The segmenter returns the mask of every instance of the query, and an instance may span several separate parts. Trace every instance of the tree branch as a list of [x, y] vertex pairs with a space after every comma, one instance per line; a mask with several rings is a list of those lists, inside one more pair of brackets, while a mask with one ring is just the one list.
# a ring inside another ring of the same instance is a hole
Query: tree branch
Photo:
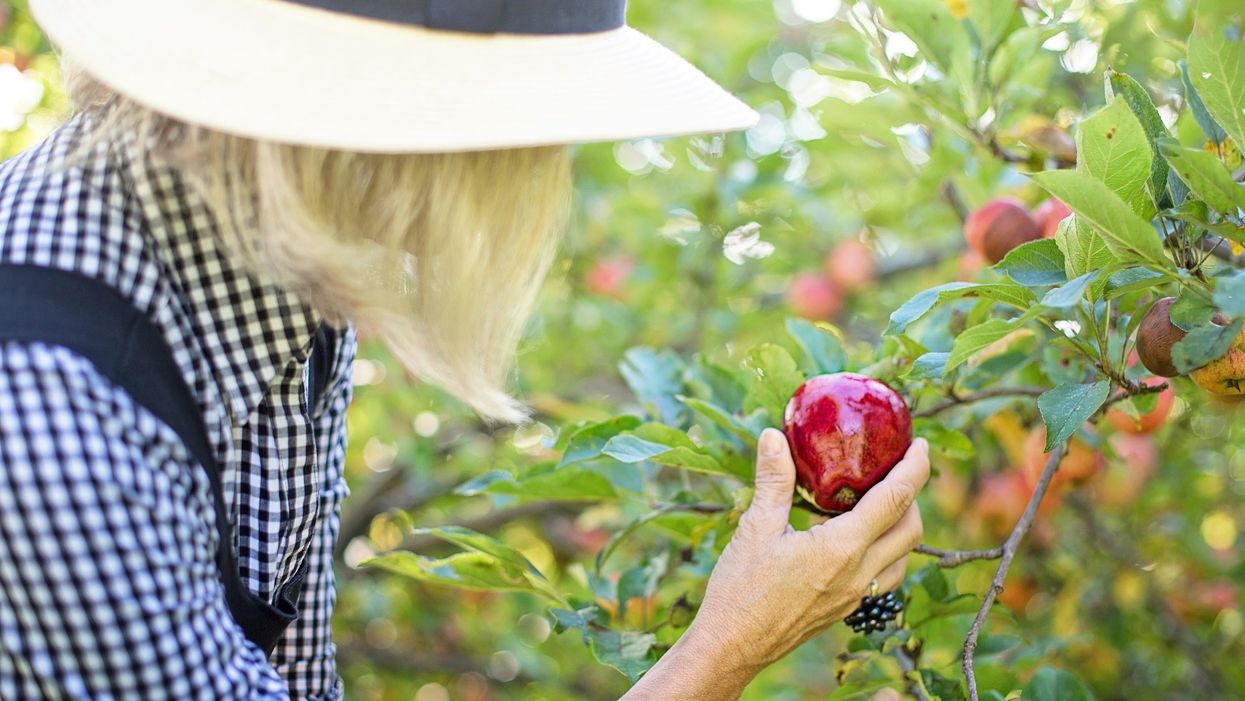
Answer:
[[942, 568], [953, 568], [969, 562], [984, 560], [993, 560], [1001, 558], [1005, 549], [1001, 546], [985, 550], [945, 550], [922, 544], [915, 547], [915, 552], [938, 558], [937, 565]]
[[962, 665], [969, 692], [970, 701], [979, 701], [977, 686], [974, 669], [974, 656], [982, 626], [999, 593], [1003, 590], [1003, 586], [1008, 570], [1022, 540], [1030, 529], [1035, 518], [1040, 504], [1046, 493], [1058, 465], [1068, 451], [1068, 442], [1066, 441], [1057, 449], [1052, 451], [1023, 513], [1002, 547], [1002, 555], [990, 588], [987, 592], [970, 629], [963, 648]]
[[924, 418], [930, 417], [956, 406], [967, 404], [993, 398], [1016, 396], [1038, 397], [1047, 390], [1041, 387], [1000, 387], [987, 389], [972, 394], [960, 396], [952, 394], [948, 399], [921, 410], [913, 413], [913, 417]]

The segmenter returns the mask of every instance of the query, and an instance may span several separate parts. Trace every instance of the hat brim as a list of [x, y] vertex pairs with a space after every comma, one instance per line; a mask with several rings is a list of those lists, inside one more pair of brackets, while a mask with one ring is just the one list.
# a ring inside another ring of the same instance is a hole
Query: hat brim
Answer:
[[109, 87], [161, 113], [219, 131], [262, 140], [364, 152], [447, 152], [726, 132], [748, 128], [756, 122], [756, 113], [674, 53], [630, 27], [593, 34], [555, 35], [473, 34], [442, 31], [345, 15], [278, 0], [30, 0], [35, 18], [63, 53]]

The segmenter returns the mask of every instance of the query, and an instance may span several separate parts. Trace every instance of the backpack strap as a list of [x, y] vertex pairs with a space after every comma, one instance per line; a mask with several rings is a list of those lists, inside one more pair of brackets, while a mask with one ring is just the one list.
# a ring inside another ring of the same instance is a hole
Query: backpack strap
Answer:
[[208, 475], [214, 503], [219, 543], [216, 559], [229, 610], [247, 638], [270, 655], [287, 626], [296, 619], [298, 598], [307, 563], [277, 595], [275, 606], [261, 599], [242, 584], [233, 547], [232, 530], [223, 496], [220, 469], [194, 396], [186, 383], [161, 332], [149, 318], [109, 285], [76, 273], [40, 266], [0, 264], [0, 341], [38, 342], [67, 348], [91, 362], [97, 370], [171, 428]]

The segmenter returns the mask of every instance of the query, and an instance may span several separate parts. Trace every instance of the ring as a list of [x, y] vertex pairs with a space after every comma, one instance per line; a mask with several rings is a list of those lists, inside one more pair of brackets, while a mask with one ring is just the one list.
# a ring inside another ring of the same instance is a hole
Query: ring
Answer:
[[879, 587], [878, 579], [875, 578], [870, 581], [870, 597], [876, 597], [878, 593]]

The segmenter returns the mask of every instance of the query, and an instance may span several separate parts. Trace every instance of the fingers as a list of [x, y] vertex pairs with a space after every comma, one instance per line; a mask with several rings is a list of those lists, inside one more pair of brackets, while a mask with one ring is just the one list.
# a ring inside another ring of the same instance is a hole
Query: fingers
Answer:
[[795, 467], [785, 435], [777, 429], [768, 428], [760, 435], [756, 468], [755, 493], [750, 507], [741, 518], [741, 523], [759, 534], [774, 535], [784, 532], [788, 524], [795, 481]]
[[912, 504], [901, 519], [867, 549], [864, 560], [864, 571], [876, 571], [895, 561], [902, 559], [919, 544], [923, 536], [923, 525], [919, 509], [916, 504]]
[[889, 592], [898, 589], [902, 584], [906, 574], [907, 564], [907, 556], [905, 555], [884, 568], [876, 577], [879, 584], [878, 592]]
[[[865, 543], [871, 543], [888, 531], [903, 517], [928, 479], [930, 472], [927, 441], [918, 437], [910, 446], [905, 456], [884, 479], [865, 493], [853, 510], [830, 521], [827, 525], [836, 524], [838, 528], [847, 529], [853, 537]], [[841, 537], [841, 533], [835, 535]]]

